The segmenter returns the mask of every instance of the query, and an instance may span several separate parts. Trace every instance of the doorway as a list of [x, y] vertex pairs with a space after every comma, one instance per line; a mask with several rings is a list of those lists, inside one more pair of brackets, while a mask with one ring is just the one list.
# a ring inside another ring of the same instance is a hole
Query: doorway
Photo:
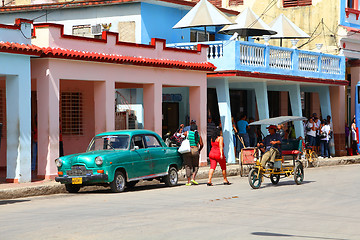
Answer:
[[163, 102], [162, 107], [163, 120], [162, 123], [162, 133], [163, 137], [166, 133], [170, 132], [172, 134], [178, 129], [179, 125], [179, 103], [175, 102]]

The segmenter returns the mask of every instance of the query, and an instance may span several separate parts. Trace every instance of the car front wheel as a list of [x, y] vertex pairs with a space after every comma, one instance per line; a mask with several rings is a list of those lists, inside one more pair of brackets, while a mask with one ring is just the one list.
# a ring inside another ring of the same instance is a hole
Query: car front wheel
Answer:
[[125, 188], [126, 184], [126, 179], [124, 173], [120, 171], [116, 171], [114, 178], [114, 180], [110, 183], [111, 191], [117, 193], [123, 192]]
[[175, 167], [171, 167], [168, 172], [168, 175], [164, 177], [164, 181], [166, 185], [171, 187], [177, 185], [178, 179], [178, 173], [176, 168]]

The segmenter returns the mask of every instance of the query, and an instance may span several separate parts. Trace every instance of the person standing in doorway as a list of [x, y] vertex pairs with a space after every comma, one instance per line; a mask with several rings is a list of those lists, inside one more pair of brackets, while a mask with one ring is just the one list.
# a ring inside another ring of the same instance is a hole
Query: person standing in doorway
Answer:
[[[246, 122], [246, 117], [248, 117], [244, 114], [242, 114], [239, 121], [237, 123], [239, 135], [240, 138], [242, 138], [243, 143], [240, 143], [240, 152], [241, 150], [241, 149], [249, 146], [249, 136], [247, 132], [248, 128], [249, 130], [249, 125], [247, 121]], [[243, 144], [244, 142], [244, 146]]]
[[231, 118], [232, 120], [232, 127], [233, 141], [234, 149], [235, 159], [237, 156], [237, 150], [236, 152], [237, 146], [237, 139], [238, 131], [233, 117]]
[[358, 155], [357, 146], [358, 142], [358, 138], [357, 129], [355, 118], [354, 117], [351, 125], [352, 147], [352, 154], [354, 155]]
[[330, 125], [328, 124], [326, 120], [322, 120], [321, 124], [320, 135], [320, 149], [321, 157], [324, 158], [328, 158], [330, 157], [329, 144], [329, 143]]
[[32, 147], [31, 166], [31, 170], [34, 171], [36, 170], [37, 157], [38, 139], [37, 119], [37, 116], [35, 115], [32, 126]]

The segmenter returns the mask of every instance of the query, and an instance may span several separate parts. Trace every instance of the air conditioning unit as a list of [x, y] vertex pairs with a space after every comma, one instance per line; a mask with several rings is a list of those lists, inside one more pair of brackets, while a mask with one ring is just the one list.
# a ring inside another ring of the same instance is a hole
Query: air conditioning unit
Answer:
[[92, 25], [91, 27], [91, 31], [92, 35], [101, 35], [102, 33], [102, 29], [101, 24], [95, 24], [97, 25]]

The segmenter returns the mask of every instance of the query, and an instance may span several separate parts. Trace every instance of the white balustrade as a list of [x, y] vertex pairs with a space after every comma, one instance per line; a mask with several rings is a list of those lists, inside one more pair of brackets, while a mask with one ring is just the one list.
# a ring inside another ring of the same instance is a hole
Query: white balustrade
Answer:
[[264, 54], [265, 48], [255, 46], [243, 45], [241, 43], [240, 48], [240, 63], [241, 65], [254, 66], [265, 66], [265, 59]]
[[223, 44], [221, 43], [217, 44], [213, 44], [209, 45], [208, 54], [208, 58], [211, 59], [217, 59], [223, 57]]
[[322, 73], [333, 74], [340, 74], [340, 60], [341, 59], [328, 56], [323, 56], [321, 59], [321, 71]]
[[[295, 49], [281, 48], [270, 46], [238, 41], [240, 53], [235, 55], [240, 60], [240, 65], [252, 67], [262, 67], [274, 69], [277, 69], [278, 74], [281, 74], [281, 70], [292, 70], [305, 72], [309, 72], [340, 75], [342, 72], [340, 68], [342, 59], [335, 56], [326, 55], [316, 52], [312, 53], [307, 51], [306, 52]], [[215, 42], [203, 42], [199, 44], [209, 45], [207, 54], [208, 60], [218, 59], [223, 57], [224, 49], [224, 45], [227, 46], [226, 42], [217, 41]], [[181, 48], [182, 49], [197, 50], [197, 43], [180, 43], [178, 44], [169, 44], [169, 47]], [[233, 47], [226, 47], [226, 51], [235, 51]], [[297, 60], [298, 64], [294, 70], [294, 63]], [[266, 65], [265, 59], [268, 57], [268, 65]], [[297, 55], [298, 59], [294, 59]], [[270, 54], [267, 56], [264, 54]]]
[[315, 55], [303, 53], [299, 53], [299, 70], [302, 71], [318, 72], [319, 65], [318, 67], [318, 65], [319, 55]]
[[271, 68], [284, 69], [292, 69], [292, 51], [275, 49], [270, 49], [269, 64], [269, 65]]

